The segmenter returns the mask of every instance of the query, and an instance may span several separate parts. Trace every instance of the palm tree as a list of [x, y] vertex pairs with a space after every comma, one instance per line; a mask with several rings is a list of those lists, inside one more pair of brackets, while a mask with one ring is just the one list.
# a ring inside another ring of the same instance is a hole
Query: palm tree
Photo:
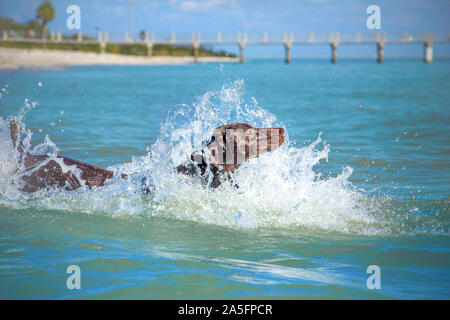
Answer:
[[139, 36], [142, 42], [144, 42], [146, 39], [146, 34], [145, 30], [141, 30], [139, 34]]
[[47, 33], [47, 22], [51, 21], [53, 20], [55, 15], [55, 11], [51, 2], [47, 0], [47, 1], [44, 2], [38, 7], [36, 15], [37, 19], [41, 19], [42, 20], [43, 28], [43, 37], [45, 40]]

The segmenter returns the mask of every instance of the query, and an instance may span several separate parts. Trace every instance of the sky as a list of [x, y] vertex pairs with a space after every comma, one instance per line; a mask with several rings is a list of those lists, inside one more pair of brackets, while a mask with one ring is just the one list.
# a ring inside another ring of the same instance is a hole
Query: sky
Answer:
[[[271, 33], [296, 32], [302, 33], [311, 32], [319, 33], [338, 32], [375, 32], [367, 29], [366, 21], [369, 16], [365, 11], [369, 5], [379, 5], [381, 12], [381, 28], [380, 32], [403, 32], [420, 33], [426, 31], [432, 31], [446, 33], [450, 31], [450, 0], [386, 0], [382, 1], [366, 0], [189, 0], [52, 0], [55, 10], [55, 19], [49, 23], [49, 30], [71, 33], [66, 27], [67, 7], [74, 4], [81, 8], [81, 29], [83, 33], [95, 34], [98, 30], [107, 31], [111, 34], [121, 34], [131, 29], [134, 34], [142, 30], [150, 32], [202, 32], [226, 32]], [[0, 16], [12, 18], [19, 22], [25, 22], [36, 17], [36, 9], [43, 0], [0, 0]], [[247, 46], [246, 57], [282, 57], [285, 49], [281, 46]], [[330, 49], [325, 46], [295, 46], [292, 50], [292, 57], [328, 57]], [[385, 56], [421, 56], [423, 52], [423, 45], [398, 45], [385, 48]], [[375, 56], [374, 46], [341, 46], [338, 51], [347, 56]], [[435, 56], [450, 56], [450, 44], [434, 45]], [[237, 46], [215, 47], [237, 53]]]

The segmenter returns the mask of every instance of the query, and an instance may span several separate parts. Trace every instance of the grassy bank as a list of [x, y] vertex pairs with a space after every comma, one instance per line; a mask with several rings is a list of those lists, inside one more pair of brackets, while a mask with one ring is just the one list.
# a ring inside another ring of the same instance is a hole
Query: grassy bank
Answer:
[[[80, 44], [78, 43], [68, 44], [48, 42], [45, 47], [43, 43], [18, 42], [16, 41], [0, 41], [0, 47], [4, 47], [22, 49], [37, 49], [60, 50], [65, 50], [100, 53], [101, 49], [99, 44]], [[147, 56], [147, 46], [144, 44], [107, 44], [105, 50], [108, 53], [120, 54], [124, 55], [143, 56]], [[193, 56], [195, 50], [191, 47], [183, 46], [161, 45], [153, 45], [152, 56]], [[199, 56], [218, 57], [236, 57], [236, 54], [230, 54], [224, 51], [217, 52], [206, 48], [199, 48]]]
[[[77, 43], [68, 44], [47, 42], [46, 46], [42, 43], [37, 43], [22, 41], [0, 41], [0, 47], [23, 49], [37, 49], [60, 50], [66, 50], [88, 52], [95, 52], [100, 53], [101, 49], [99, 44], [95, 43], [91, 44]], [[43, 27], [37, 20], [31, 20], [24, 24], [16, 22], [12, 19], [8, 18], [0, 17], [0, 35], [4, 32], [11, 32], [17, 36], [26, 37], [33, 39], [42, 39]], [[141, 43], [127, 44], [115, 44], [111, 43], [106, 45], [105, 52], [110, 53], [137, 56], [147, 56], [147, 46]], [[194, 49], [189, 46], [184, 46], [162, 45], [158, 44], [153, 46], [152, 56], [173, 56], [178, 57], [194, 55]], [[204, 47], [199, 49], [199, 55], [206, 57], [228, 57], [235, 58], [236, 54], [230, 54], [224, 51], [216, 51]], [[77, 40], [77, 33], [70, 36], [63, 36], [63, 40]], [[83, 35], [83, 40], [96, 40]]]

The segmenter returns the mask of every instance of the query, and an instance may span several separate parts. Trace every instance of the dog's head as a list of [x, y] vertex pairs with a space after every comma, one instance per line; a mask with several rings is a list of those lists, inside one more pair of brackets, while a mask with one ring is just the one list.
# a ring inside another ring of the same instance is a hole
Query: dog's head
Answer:
[[216, 128], [210, 141], [207, 145], [210, 153], [210, 161], [215, 167], [224, 171], [229, 171], [234, 172], [241, 164], [250, 159], [255, 158], [264, 153], [276, 150], [284, 141], [284, 128], [253, 128], [251, 125], [243, 123], [232, 123]]

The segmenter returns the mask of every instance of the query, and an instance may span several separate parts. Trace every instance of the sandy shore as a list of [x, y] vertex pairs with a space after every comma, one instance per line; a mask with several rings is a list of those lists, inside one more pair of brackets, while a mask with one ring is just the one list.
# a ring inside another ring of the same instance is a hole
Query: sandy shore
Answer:
[[[101, 54], [85, 52], [33, 49], [31, 50], [6, 48], [0, 48], [0, 69], [7, 69], [11, 70], [24, 69], [63, 69], [67, 66], [84, 65], [166, 65], [185, 64], [193, 62], [193, 57], [178, 57], [162, 56], [148, 57], [120, 55], [107, 53]], [[216, 57], [199, 57], [199, 62], [235, 62], [238, 58]]]

